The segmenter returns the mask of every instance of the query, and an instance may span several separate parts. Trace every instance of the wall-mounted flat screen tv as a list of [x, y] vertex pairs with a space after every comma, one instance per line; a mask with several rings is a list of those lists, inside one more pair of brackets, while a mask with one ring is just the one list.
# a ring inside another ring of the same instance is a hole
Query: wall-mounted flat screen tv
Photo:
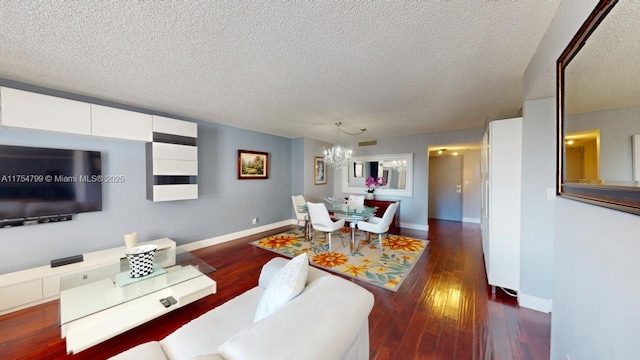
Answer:
[[85, 212], [98, 211], [102, 210], [101, 152], [97, 151], [90, 151], [44, 148], [0, 145], [0, 222], [10, 221], [14, 219], [29, 219], [61, 215], [69, 215]]

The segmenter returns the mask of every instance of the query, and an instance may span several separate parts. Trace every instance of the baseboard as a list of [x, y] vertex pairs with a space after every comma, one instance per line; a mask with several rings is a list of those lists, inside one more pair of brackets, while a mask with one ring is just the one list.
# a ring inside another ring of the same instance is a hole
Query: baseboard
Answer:
[[414, 224], [401, 222], [400, 225], [401, 228], [411, 229], [415, 230], [428, 231], [428, 225], [418, 224]]
[[526, 294], [519, 292], [518, 295], [518, 302], [520, 306], [542, 312], [546, 313], [550, 313], [552, 310], [552, 299], [546, 299]]
[[[288, 225], [296, 225], [297, 223], [296, 219], [290, 219], [270, 224], [252, 228], [232, 233], [197, 241], [177, 246], [177, 248], [186, 251], [192, 251], [206, 247], [219, 244], [240, 238], [253, 235], [262, 232], [271, 230]], [[404, 228], [424, 231], [428, 231], [428, 225], [401, 223], [401, 227]]]
[[229, 241], [244, 237], [253, 235], [262, 232], [271, 230], [288, 225], [296, 225], [296, 219], [290, 219], [270, 224], [252, 228], [211, 238], [180, 245], [178, 248], [187, 251], [192, 251], [206, 247], [223, 243]]
[[469, 218], [463, 217], [462, 222], [469, 223], [475, 223], [479, 224], [480, 223], [480, 219], [478, 218]]

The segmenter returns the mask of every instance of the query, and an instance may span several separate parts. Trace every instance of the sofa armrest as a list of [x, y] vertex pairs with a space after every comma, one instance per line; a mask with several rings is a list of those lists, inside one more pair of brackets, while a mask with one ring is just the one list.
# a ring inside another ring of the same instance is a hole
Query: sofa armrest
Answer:
[[336, 276], [322, 276], [308, 285], [300, 295], [269, 316], [236, 334], [219, 347], [217, 353], [226, 359], [295, 359], [299, 360], [324, 359], [338, 359], [351, 347], [363, 326], [367, 326], [369, 314], [373, 308], [374, 298], [369, 291], [351, 282]]

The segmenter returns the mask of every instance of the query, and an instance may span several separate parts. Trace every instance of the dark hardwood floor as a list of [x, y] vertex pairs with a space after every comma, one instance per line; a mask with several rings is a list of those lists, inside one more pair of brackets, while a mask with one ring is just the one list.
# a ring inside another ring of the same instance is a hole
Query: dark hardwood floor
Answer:
[[[484, 267], [479, 226], [475, 224], [430, 220], [428, 233], [419, 231], [402, 229], [402, 235], [431, 240], [427, 249], [397, 293], [353, 280], [372, 292], [375, 297], [375, 306], [369, 318], [371, 359], [548, 359], [550, 348], [550, 315], [519, 307], [515, 299], [500, 291], [493, 296], [487, 284]], [[218, 269], [211, 276], [217, 283], [218, 293], [205, 298], [75, 355], [66, 356], [58, 325], [58, 302], [54, 301], [0, 317], [0, 359], [103, 359], [146, 341], [161, 339], [185, 323], [256, 285], [260, 267], [276, 254], [246, 244], [250, 241], [285, 230], [283, 228], [265, 233], [197, 250], [193, 253]]]

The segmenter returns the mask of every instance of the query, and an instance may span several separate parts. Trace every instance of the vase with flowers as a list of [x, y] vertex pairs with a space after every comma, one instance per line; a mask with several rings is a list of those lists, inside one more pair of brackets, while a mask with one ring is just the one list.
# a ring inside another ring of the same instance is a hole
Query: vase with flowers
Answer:
[[385, 186], [386, 184], [386, 179], [383, 177], [373, 178], [375, 177], [368, 177], [365, 182], [365, 184], [367, 188], [366, 193], [367, 191], [366, 198], [369, 199], [373, 199], [375, 190], [376, 189], [381, 186]]

